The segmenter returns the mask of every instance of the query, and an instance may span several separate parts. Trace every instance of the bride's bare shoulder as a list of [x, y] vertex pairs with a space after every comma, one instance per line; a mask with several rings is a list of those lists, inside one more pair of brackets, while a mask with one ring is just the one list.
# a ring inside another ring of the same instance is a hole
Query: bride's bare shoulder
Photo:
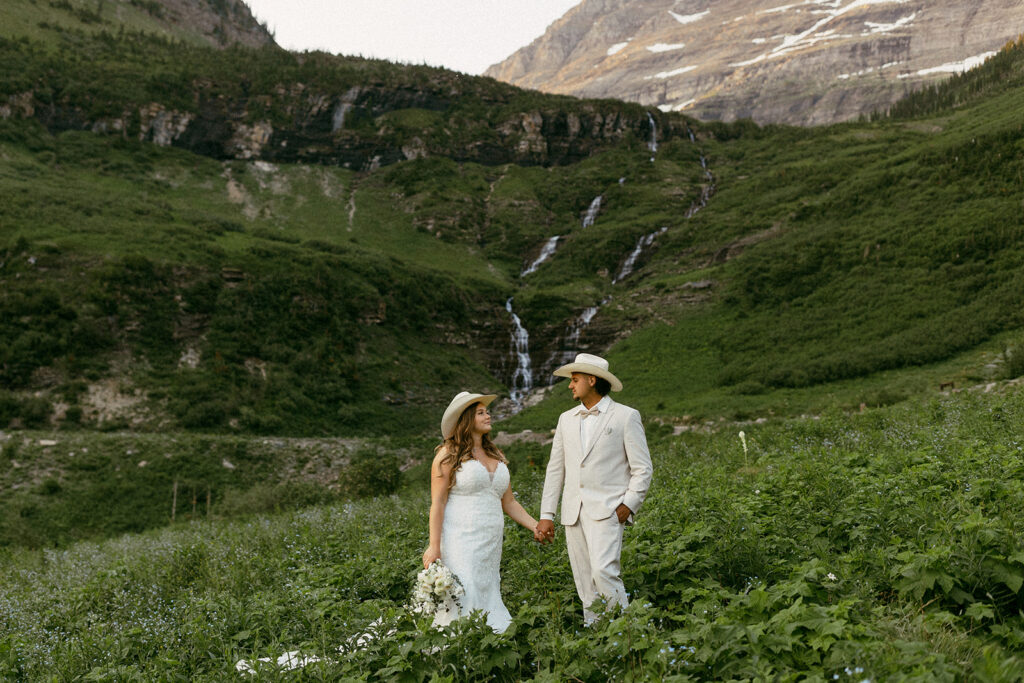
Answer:
[[432, 464], [433, 469], [437, 470], [446, 471], [451, 469], [451, 465], [444, 462], [449, 457], [450, 447], [448, 444], [443, 444], [436, 450]]

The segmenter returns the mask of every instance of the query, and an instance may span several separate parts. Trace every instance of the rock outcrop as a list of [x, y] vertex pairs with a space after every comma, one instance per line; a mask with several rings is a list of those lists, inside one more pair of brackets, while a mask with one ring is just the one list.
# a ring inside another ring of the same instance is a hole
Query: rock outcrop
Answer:
[[975, 65], [1024, 32], [1024, 10], [1019, 0], [932, 0], [800, 0], [792, 3], [766, 0], [583, 0], [534, 42], [488, 70], [485, 74], [522, 87], [583, 97], [615, 97], [668, 111], [682, 111], [707, 120], [750, 118], [762, 123], [821, 124], [851, 119], [886, 108], [907, 93]]
[[[161, 102], [117, 103], [118, 116], [93, 116], [88, 103], [66, 97], [47, 101], [34, 91], [22, 92], [0, 102], [0, 119], [37, 119], [53, 133], [69, 130], [84, 130], [133, 138], [163, 146], [175, 146], [213, 158], [325, 164], [366, 171], [407, 159], [436, 156], [485, 164], [560, 165], [578, 162], [599, 150], [631, 137], [640, 142], [651, 136], [650, 113], [638, 107], [614, 102], [575, 102], [564, 108], [517, 107], [517, 95], [489, 103], [488, 111], [471, 121], [459, 112], [459, 98], [473, 96], [444, 86], [413, 88], [370, 83], [335, 93], [298, 84], [280, 85], [271, 93], [238, 98], [223, 95], [215, 84], [195, 82], [190, 109], [173, 108]], [[403, 110], [424, 110], [437, 113], [436, 123], [420, 129], [392, 124], [386, 115]], [[667, 140], [686, 133], [684, 120], [654, 112], [659, 140]], [[277, 121], [254, 117], [254, 109], [277, 109]]]

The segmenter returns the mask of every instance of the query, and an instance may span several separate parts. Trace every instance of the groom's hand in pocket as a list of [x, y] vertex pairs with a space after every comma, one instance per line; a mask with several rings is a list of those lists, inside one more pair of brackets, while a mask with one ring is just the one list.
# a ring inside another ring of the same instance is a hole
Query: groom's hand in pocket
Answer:
[[633, 513], [631, 509], [624, 504], [619, 504], [616, 510], [617, 517], [620, 524], [624, 524], [629, 518]]
[[555, 532], [554, 527], [554, 522], [551, 520], [540, 520], [534, 530], [534, 539], [542, 544], [546, 544], [553, 541]]

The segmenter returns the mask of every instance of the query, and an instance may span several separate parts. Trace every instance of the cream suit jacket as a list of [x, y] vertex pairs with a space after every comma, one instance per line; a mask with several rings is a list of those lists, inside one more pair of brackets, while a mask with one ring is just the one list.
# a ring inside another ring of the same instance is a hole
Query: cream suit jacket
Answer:
[[553, 518], [561, 494], [561, 524], [566, 525], [576, 524], [582, 509], [591, 519], [602, 520], [614, 514], [619, 504], [624, 504], [635, 513], [640, 509], [650, 484], [653, 468], [639, 412], [632, 408], [611, 401], [608, 410], [587, 419], [597, 419], [589, 449], [585, 453], [580, 438], [580, 419], [578, 406], [560, 415], [551, 450], [542, 497], [541, 512]]

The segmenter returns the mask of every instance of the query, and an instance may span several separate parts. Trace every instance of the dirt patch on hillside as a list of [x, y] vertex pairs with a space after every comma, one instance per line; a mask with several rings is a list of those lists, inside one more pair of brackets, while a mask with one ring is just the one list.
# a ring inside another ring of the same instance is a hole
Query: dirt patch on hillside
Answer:
[[130, 389], [115, 379], [105, 379], [90, 385], [82, 401], [83, 417], [99, 425], [110, 422], [125, 422], [130, 425], [140, 425], [153, 418], [146, 406], [146, 394], [140, 389]]

